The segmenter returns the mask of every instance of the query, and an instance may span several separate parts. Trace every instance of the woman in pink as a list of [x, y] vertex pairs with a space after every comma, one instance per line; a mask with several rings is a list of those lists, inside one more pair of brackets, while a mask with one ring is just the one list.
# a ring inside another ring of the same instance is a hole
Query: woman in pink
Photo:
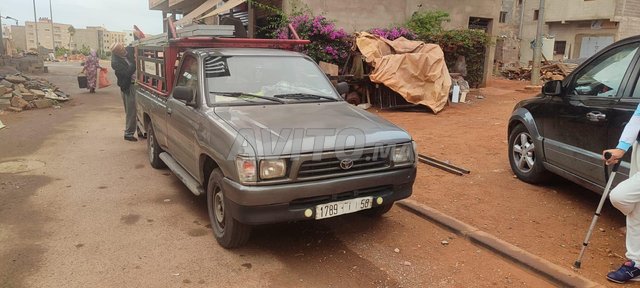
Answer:
[[89, 56], [85, 60], [83, 71], [87, 77], [87, 87], [91, 93], [95, 93], [96, 84], [97, 80], [97, 69], [101, 68], [99, 64], [99, 59], [96, 54], [96, 51], [92, 49]]

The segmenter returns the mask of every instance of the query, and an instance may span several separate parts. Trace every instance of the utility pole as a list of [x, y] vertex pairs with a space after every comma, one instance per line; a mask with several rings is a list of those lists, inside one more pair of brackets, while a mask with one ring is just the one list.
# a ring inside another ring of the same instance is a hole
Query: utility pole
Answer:
[[540, 0], [539, 10], [538, 15], [538, 19], [536, 37], [534, 44], [533, 65], [531, 73], [531, 84], [536, 86], [540, 84], [540, 69], [541, 57], [542, 37], [542, 33], [544, 26], [545, 20], [544, 16], [544, 12], [545, 0]]
[[50, 8], [50, 12], [51, 30], [52, 46], [52, 50], [54, 51], [55, 54], [55, 47], [54, 30], [54, 24], [52, 14], [52, 7], [51, 0], [49, 0]]
[[35, 30], [35, 34], [36, 38], [35, 42], [36, 46], [36, 51], [40, 50], [39, 49], [39, 45], [38, 28], [38, 22], [36, 13], [36, 9], [35, 0], [33, 0], [33, 10], [34, 14]]

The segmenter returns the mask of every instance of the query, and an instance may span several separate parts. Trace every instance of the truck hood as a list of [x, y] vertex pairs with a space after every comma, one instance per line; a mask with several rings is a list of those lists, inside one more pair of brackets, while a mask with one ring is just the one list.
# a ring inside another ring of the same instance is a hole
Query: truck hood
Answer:
[[258, 156], [270, 156], [291, 155], [324, 151], [336, 151], [403, 143], [411, 141], [411, 136], [405, 131], [386, 120], [344, 102], [333, 102], [329, 103], [316, 103], [219, 107], [214, 108], [213, 112], [237, 131], [239, 136], [234, 145], [246, 140], [245, 144], [251, 145]]

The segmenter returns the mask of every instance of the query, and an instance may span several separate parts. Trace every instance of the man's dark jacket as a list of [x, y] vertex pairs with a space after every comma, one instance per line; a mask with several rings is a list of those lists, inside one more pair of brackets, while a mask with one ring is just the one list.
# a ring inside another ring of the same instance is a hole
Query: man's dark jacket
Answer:
[[123, 92], [128, 90], [132, 83], [132, 76], [135, 72], [136, 68], [135, 61], [133, 57], [133, 49], [127, 49], [127, 59], [129, 60], [130, 64], [122, 57], [113, 54], [111, 61], [111, 66], [115, 73], [117, 78], [117, 84]]

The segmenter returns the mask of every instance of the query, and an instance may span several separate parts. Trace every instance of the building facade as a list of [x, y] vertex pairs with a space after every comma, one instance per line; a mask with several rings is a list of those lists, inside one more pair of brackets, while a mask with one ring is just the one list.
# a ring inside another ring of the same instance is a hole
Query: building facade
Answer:
[[530, 43], [535, 39], [538, 21], [544, 21], [543, 35], [553, 40], [553, 47], [546, 47], [552, 51], [552, 58], [556, 60], [568, 59], [585, 58], [592, 56], [601, 49], [614, 42], [628, 37], [640, 34], [640, 0], [578, 0], [546, 1], [544, 9], [544, 20], [539, 19], [539, 10], [538, 1], [527, 0], [524, 5], [525, 9], [522, 24], [520, 58], [523, 63], [531, 59], [533, 54]]
[[[26, 33], [26, 43], [27, 50], [36, 50], [38, 44], [46, 49], [63, 48], [69, 49], [71, 44], [71, 33], [69, 28], [73, 26], [67, 24], [53, 23], [47, 18], [40, 18], [37, 23], [32, 21], [25, 21]], [[36, 28], [37, 30], [37, 39], [38, 43], [36, 43]]]
[[72, 38], [71, 50], [81, 50], [86, 49], [99, 51], [102, 47], [101, 42], [101, 34], [105, 29], [101, 27], [88, 27], [85, 29], [76, 29], [76, 30]]

